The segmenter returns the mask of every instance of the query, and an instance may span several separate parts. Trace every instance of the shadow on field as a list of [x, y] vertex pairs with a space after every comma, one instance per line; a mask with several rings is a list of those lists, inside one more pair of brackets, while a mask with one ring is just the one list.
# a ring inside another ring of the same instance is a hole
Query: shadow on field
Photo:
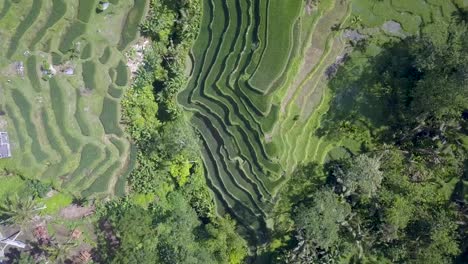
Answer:
[[422, 78], [422, 74], [415, 68], [415, 57], [412, 53], [411, 45], [415, 39], [409, 38], [402, 41], [389, 43], [382, 46], [382, 51], [377, 55], [373, 57], [361, 51], [355, 51], [352, 57], [346, 61], [344, 65], [338, 69], [337, 73], [329, 83], [329, 87], [334, 95], [330, 104], [330, 108], [324, 117], [323, 125], [317, 132], [318, 136], [330, 135], [341, 130], [349, 124], [360, 123], [372, 132], [380, 128], [386, 127], [397, 123], [403, 119], [401, 107], [409, 108], [411, 104], [411, 89], [415, 86], [416, 82]]

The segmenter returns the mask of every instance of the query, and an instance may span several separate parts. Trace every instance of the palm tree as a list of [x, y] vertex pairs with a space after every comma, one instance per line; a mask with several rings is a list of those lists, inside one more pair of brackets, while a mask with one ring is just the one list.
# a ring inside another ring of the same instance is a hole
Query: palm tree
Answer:
[[356, 16], [354, 16], [352, 17], [350, 22], [352, 26], [356, 27], [360, 27], [362, 22], [362, 18], [358, 15]]
[[76, 245], [76, 244], [70, 241], [68, 241], [62, 244], [59, 243], [55, 243], [51, 245], [47, 245], [43, 246], [43, 250], [47, 253], [48, 259], [54, 263], [61, 264], [66, 263], [70, 256], [70, 251], [77, 246]]
[[15, 223], [20, 225], [25, 223], [32, 219], [36, 213], [36, 211], [41, 209], [36, 207], [36, 203], [31, 197], [25, 198], [21, 198], [17, 195], [6, 199], [5, 203], [0, 204], [0, 218], [6, 222]]

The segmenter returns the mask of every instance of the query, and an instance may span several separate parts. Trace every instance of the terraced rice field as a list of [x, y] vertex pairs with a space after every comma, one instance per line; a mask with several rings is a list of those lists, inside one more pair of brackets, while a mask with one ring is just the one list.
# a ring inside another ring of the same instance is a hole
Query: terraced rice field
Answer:
[[[323, 164], [329, 156], [339, 156], [358, 149], [360, 142], [348, 139], [332, 142], [315, 134], [320, 125], [321, 118], [329, 110], [331, 95], [327, 87], [326, 69], [350, 51], [341, 25], [349, 25], [352, 17], [359, 17], [363, 27], [369, 31], [381, 31], [385, 22], [394, 21], [400, 24], [404, 35], [418, 34], [422, 22], [427, 27], [439, 12], [452, 12], [453, 5], [442, 0], [395, 1], [387, 0], [382, 1], [366, 0], [344, 1], [322, 0], [318, 7], [312, 8], [303, 0], [238, 0], [234, 1], [214, 0], [204, 0], [204, 14], [200, 33], [191, 53], [193, 66], [188, 87], [178, 95], [178, 99], [191, 117], [192, 124], [201, 134], [204, 160], [209, 182], [220, 214], [229, 213], [235, 217], [251, 238], [261, 243], [271, 227], [270, 212], [278, 198], [278, 191], [299, 162], [315, 161]], [[428, 5], [428, 9], [420, 8]]]
[[[179, 94], [179, 100], [192, 115], [192, 123], [200, 133], [204, 147], [204, 159], [209, 181], [220, 213], [230, 212], [252, 237], [262, 241], [269, 227], [269, 214], [277, 198], [277, 192], [294, 166], [298, 149], [306, 146], [296, 147], [286, 134], [288, 129], [293, 129], [295, 134], [300, 132], [286, 123], [292, 113], [289, 108], [305, 108], [300, 105], [310, 102], [295, 102], [296, 94], [302, 91], [309, 97], [318, 99], [317, 107], [321, 101], [323, 90], [314, 95], [311, 73], [321, 77], [328, 61], [334, 61], [336, 54], [328, 52], [329, 46], [341, 41], [329, 30], [332, 25], [345, 19], [349, 10], [348, 6], [325, 1], [315, 13], [307, 14], [303, 1], [296, 0], [292, 1], [268, 0], [257, 1], [243, 0], [233, 1], [205, 0], [202, 29], [193, 49], [194, 66], [188, 88]], [[322, 49], [312, 56], [316, 61], [301, 68], [302, 58], [310, 48], [312, 42], [313, 49]], [[300, 70], [305, 82], [293, 85], [293, 78]], [[315, 42], [313, 31], [318, 34]]]
[[[148, 0], [113, 0], [107, 11], [96, 13], [97, 0], [81, 0], [77, 1], [51, 0], [17, 1], [5, 0], [0, 3], [0, 118], [3, 122], [1, 129], [9, 131], [13, 158], [0, 161], [0, 167], [19, 170], [28, 177], [39, 175], [40, 179], [51, 183], [58, 188], [65, 189], [77, 195], [90, 196], [104, 196], [125, 193], [125, 179], [133, 167], [135, 150], [126, 137], [120, 124], [120, 99], [130, 80], [126, 65], [125, 50], [138, 36], [138, 26], [148, 9]], [[57, 72], [50, 79], [44, 78], [43, 69], [48, 62]]]

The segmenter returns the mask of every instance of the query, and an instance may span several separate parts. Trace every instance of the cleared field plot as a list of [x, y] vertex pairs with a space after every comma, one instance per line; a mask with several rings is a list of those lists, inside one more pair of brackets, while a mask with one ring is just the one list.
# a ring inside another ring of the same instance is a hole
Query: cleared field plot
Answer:
[[[0, 107], [6, 112], [7, 130], [11, 134], [12, 158], [1, 162], [0, 166], [21, 171], [26, 177], [46, 180], [76, 195], [95, 195], [99, 197], [125, 193], [127, 176], [134, 167], [135, 152], [120, 126], [120, 99], [129, 81], [124, 48], [137, 37], [139, 24], [147, 9], [148, 1], [142, 0], [135, 1], [131, 0], [111, 1], [110, 12], [96, 13], [98, 0], [66, 1], [62, 0], [14, 1], [7, 0], [0, 3], [0, 27], [2, 38], [0, 53]], [[118, 86], [114, 85], [108, 75], [111, 68]], [[45, 76], [44, 68], [50, 69], [54, 76]], [[110, 29], [101, 33], [102, 28]]]

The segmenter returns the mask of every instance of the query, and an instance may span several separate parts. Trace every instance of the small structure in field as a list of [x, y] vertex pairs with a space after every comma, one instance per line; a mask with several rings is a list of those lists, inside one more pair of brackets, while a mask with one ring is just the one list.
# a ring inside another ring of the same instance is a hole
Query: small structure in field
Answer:
[[103, 1], [102, 4], [102, 9], [103, 11], [107, 9], [109, 7], [110, 3], [105, 1]]
[[67, 75], [74, 75], [74, 69], [71, 67], [67, 67], [69, 68], [65, 68], [63, 71], [64, 74]]
[[0, 159], [3, 158], [7, 158], [11, 157], [10, 145], [9, 141], [8, 134], [7, 132], [0, 132]]
[[101, 0], [103, 1], [99, 1], [99, 3], [96, 9], [97, 13], [100, 13], [106, 10], [110, 5], [109, 1], [107, 0]]
[[15, 63], [15, 67], [16, 71], [19, 76], [24, 77], [24, 65], [22, 61], [19, 61]]

